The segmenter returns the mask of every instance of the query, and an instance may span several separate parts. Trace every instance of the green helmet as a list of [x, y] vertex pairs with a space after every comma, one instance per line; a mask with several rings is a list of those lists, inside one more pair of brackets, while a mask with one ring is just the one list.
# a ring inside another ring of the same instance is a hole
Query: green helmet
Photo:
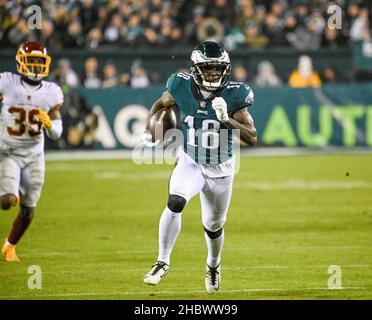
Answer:
[[227, 84], [231, 69], [230, 59], [227, 51], [219, 43], [211, 41], [205, 41], [197, 46], [192, 52], [191, 57], [191, 64], [190, 68], [191, 74], [195, 82], [199, 87], [201, 89], [208, 91], [214, 91], [223, 87]]

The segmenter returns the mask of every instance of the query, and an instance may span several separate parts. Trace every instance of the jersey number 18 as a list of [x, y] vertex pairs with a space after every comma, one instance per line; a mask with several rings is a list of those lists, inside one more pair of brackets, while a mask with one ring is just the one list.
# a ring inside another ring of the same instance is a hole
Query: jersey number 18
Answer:
[[[219, 134], [220, 124], [218, 121], [210, 119], [206, 119], [202, 121], [201, 136], [201, 146], [206, 149], [215, 149], [219, 147]], [[196, 141], [196, 136], [200, 137], [199, 136], [199, 132], [194, 128], [195, 122], [195, 118], [192, 116], [187, 116], [184, 121], [188, 125], [189, 129], [187, 131], [187, 144], [192, 146], [197, 147], [198, 145]]]

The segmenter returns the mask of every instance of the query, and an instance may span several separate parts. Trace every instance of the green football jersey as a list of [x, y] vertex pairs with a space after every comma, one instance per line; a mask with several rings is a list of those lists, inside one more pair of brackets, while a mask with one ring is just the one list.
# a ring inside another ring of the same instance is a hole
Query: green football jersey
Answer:
[[216, 97], [223, 97], [227, 104], [227, 110], [230, 117], [238, 110], [252, 105], [253, 101], [253, 93], [250, 87], [244, 83], [229, 81], [227, 85], [207, 99], [202, 98], [190, 74], [184, 73], [177, 73], [171, 75], [167, 83], [167, 90], [175, 100], [180, 113], [180, 129], [182, 130], [184, 141], [183, 147], [185, 152], [198, 163], [203, 164], [219, 164], [231, 158], [233, 153], [233, 140], [232, 131], [223, 125], [217, 118], [211, 102]]

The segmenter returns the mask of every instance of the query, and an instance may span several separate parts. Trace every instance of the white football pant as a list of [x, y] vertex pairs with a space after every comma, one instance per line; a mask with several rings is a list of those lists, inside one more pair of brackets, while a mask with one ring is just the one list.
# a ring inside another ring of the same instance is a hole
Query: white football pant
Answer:
[[36, 157], [32, 158], [24, 158], [13, 155], [0, 154], [0, 196], [8, 194], [12, 194], [16, 196], [20, 195], [20, 203], [27, 207], [36, 207], [38, 200], [39, 200], [44, 182], [45, 172], [45, 168], [44, 153], [42, 153]]
[[180, 157], [170, 179], [169, 188], [169, 194], [179, 195], [188, 201], [197, 194], [200, 193], [200, 197], [202, 213], [202, 222], [205, 228], [213, 232], [218, 230], [224, 226], [227, 217], [227, 213], [232, 193], [233, 179], [233, 175], [223, 177], [211, 178], [202, 173], [200, 166], [184, 153]]

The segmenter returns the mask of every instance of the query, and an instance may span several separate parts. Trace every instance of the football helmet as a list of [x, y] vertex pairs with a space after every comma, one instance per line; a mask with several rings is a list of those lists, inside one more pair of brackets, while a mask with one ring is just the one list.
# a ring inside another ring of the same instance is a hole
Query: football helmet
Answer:
[[228, 53], [221, 44], [211, 41], [204, 41], [192, 51], [191, 58], [191, 64], [190, 69], [193, 79], [200, 89], [208, 91], [215, 91], [223, 87], [227, 84], [231, 69], [230, 59]]
[[18, 49], [16, 56], [17, 66], [17, 70], [20, 74], [25, 76], [31, 80], [35, 81], [39, 81], [48, 76], [50, 71], [51, 57], [47, 54], [47, 50], [41, 43], [34, 41], [29, 41], [21, 44]]

